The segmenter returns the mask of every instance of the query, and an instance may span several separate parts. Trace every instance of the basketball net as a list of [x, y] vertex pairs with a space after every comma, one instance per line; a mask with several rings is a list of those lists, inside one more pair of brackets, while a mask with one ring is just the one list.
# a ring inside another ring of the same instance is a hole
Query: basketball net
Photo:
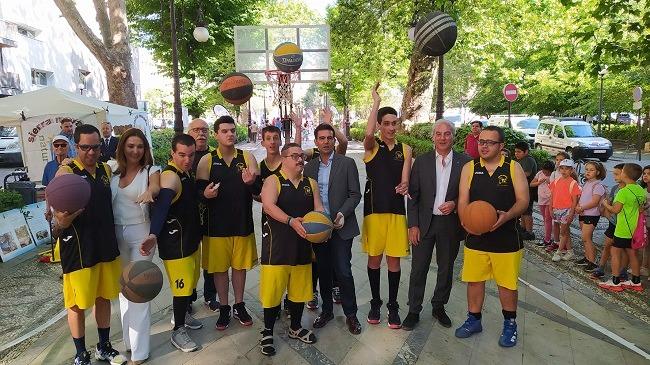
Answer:
[[268, 82], [272, 88], [274, 96], [274, 103], [272, 104], [279, 106], [281, 118], [289, 118], [289, 114], [292, 112], [293, 106], [293, 84], [300, 80], [300, 71], [298, 71], [287, 73], [277, 70], [270, 70], [265, 72], [266, 77]]

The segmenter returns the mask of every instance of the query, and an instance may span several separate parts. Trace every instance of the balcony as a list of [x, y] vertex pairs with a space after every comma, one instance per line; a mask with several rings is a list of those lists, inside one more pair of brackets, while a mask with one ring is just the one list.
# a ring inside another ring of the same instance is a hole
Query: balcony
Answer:
[[15, 73], [0, 71], [0, 95], [5, 96], [17, 95], [22, 93], [22, 91], [19, 74]]

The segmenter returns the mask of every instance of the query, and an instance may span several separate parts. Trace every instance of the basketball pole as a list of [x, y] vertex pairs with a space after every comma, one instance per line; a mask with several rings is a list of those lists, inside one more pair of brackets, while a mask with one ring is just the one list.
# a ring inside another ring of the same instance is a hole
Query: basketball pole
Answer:
[[171, 24], [170, 28], [171, 32], [172, 54], [173, 87], [174, 107], [174, 131], [176, 135], [183, 134], [183, 126], [181, 102], [180, 93], [179, 66], [177, 46], [177, 39], [175, 15], [175, 9], [174, 0], [170, 0], [169, 7], [170, 5], [170, 16]]

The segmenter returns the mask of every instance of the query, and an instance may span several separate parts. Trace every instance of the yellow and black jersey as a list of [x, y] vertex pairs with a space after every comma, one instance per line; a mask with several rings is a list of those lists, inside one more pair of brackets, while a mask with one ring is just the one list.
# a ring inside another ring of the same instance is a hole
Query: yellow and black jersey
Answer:
[[[262, 228], [262, 242], [261, 265], [303, 265], [312, 263], [312, 252], [311, 243], [297, 234], [294, 229], [285, 222], [279, 222], [269, 216], [267, 221]], [[279, 195], [276, 203], [279, 208], [291, 217], [302, 217], [307, 213], [314, 210], [314, 194], [318, 192], [316, 180], [303, 176], [298, 185], [294, 186], [281, 172], [277, 178]]]
[[[496, 210], [507, 211], [515, 204], [516, 198], [513, 182], [515, 162], [502, 156], [500, 163], [494, 172], [490, 175], [485, 167], [483, 160], [479, 158], [473, 160], [470, 172], [470, 182], [469, 201], [483, 200], [491, 204]], [[479, 236], [468, 234], [464, 244], [468, 248], [481, 251], [503, 253], [520, 251], [523, 247], [523, 243], [520, 239], [516, 229], [516, 219], [511, 219], [496, 230]]]
[[209, 153], [209, 182], [220, 183], [219, 191], [217, 197], [206, 201], [207, 208], [205, 214], [204, 235], [211, 237], [221, 237], [248, 236], [254, 232], [252, 209], [253, 193], [254, 188], [245, 184], [242, 179], [242, 169], [249, 167], [243, 150], [237, 149], [231, 163], [227, 164], [218, 149]]
[[111, 174], [110, 168], [104, 163], [98, 161], [94, 175], [87, 171], [77, 160], [73, 160], [70, 164], [60, 167], [84, 178], [90, 184], [91, 190], [89, 201], [83, 212], [74, 220], [70, 226], [62, 231], [59, 237], [59, 243], [61, 255], [61, 262], [64, 274], [91, 267], [99, 263], [113, 261], [120, 255], [117, 244], [114, 227], [114, 220], [112, 208], [112, 198], [110, 186]]
[[[309, 157], [308, 156], [308, 160], [317, 159], [320, 157], [320, 152], [316, 146], [305, 151]], [[311, 154], [307, 153], [308, 150], [312, 150]]]
[[272, 175], [279, 175], [280, 173], [281, 166], [282, 166], [280, 162], [275, 169], [271, 170], [267, 164], [266, 159], [265, 159], [260, 162], [259, 167], [260, 173], [259, 177], [261, 178], [262, 183], [268, 177]]
[[192, 170], [192, 177], [195, 178], [198, 165], [199, 162], [202, 157], [207, 154], [213, 151], [213, 148], [209, 147], [208, 148], [208, 149], [200, 151], [198, 149], [195, 153]]
[[176, 166], [173, 162], [169, 162], [162, 173], [175, 173], [179, 178], [181, 182], [181, 187], [173, 199], [161, 231], [158, 237], [159, 257], [164, 260], [172, 260], [184, 258], [190, 256], [196, 252], [199, 246], [202, 236], [199, 218], [198, 201], [195, 181], [190, 174], [184, 172]]
[[376, 137], [376, 145], [371, 156], [364, 159], [366, 169], [367, 177], [364, 194], [364, 216], [376, 213], [389, 213], [402, 215], [406, 215], [404, 197], [395, 192], [395, 187], [400, 184], [402, 176], [402, 171], [405, 159], [405, 153], [407, 146], [399, 142], [395, 144], [392, 150], [380, 139]]

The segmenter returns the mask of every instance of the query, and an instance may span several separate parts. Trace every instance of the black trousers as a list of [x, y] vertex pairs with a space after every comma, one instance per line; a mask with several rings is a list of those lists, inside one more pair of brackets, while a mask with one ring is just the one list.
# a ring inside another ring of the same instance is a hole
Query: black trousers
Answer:
[[323, 312], [333, 312], [332, 288], [333, 284], [332, 272], [334, 272], [338, 280], [341, 296], [342, 307], [346, 316], [356, 315], [357, 311], [356, 295], [354, 281], [351, 269], [351, 255], [352, 239], [342, 239], [335, 230], [331, 238], [327, 242], [320, 244], [314, 244], [313, 247], [318, 267], [320, 291], [323, 303], [322, 308]]
[[434, 308], [444, 306], [449, 300], [452, 284], [454, 262], [457, 256], [460, 242], [458, 238], [458, 219], [456, 215], [434, 216], [427, 232], [420, 232], [420, 244], [411, 246], [412, 265], [409, 282], [408, 303], [410, 313], [421, 313], [427, 277], [434, 248], [436, 248], [437, 277], [434, 293], [431, 302]]

